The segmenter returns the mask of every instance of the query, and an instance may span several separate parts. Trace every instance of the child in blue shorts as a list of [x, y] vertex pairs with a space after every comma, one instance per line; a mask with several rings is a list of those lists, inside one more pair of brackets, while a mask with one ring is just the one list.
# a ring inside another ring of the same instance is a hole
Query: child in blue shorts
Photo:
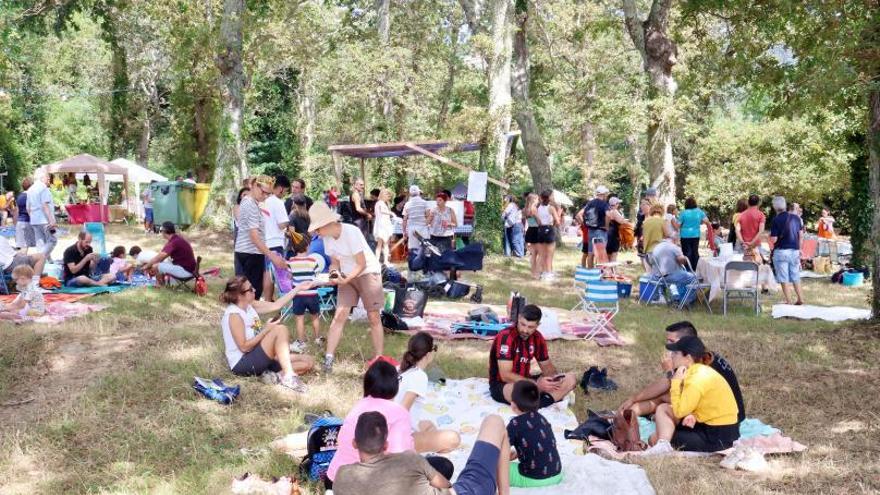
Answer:
[[[320, 336], [320, 307], [317, 290], [306, 290], [297, 294], [292, 301], [292, 313], [296, 318], [297, 339], [290, 344], [291, 351], [297, 353], [305, 353], [308, 347], [308, 343], [305, 336], [305, 315], [308, 311], [312, 318], [312, 325], [315, 343], [319, 346], [323, 345], [323, 340]], [[308, 244], [301, 243], [294, 247], [297, 251], [296, 255], [288, 260], [292, 289], [303, 282], [313, 282], [317, 273], [322, 269], [323, 261], [318, 254], [308, 254]]]

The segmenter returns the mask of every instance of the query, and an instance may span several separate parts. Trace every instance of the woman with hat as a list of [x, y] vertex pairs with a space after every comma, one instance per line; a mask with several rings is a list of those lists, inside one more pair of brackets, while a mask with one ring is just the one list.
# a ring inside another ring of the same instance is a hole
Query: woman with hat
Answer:
[[707, 349], [697, 336], [685, 336], [673, 343], [666, 344], [675, 371], [669, 371], [670, 383], [670, 402], [658, 405], [655, 412], [656, 432], [650, 439], [651, 447], [645, 451], [645, 455], [657, 455], [671, 452], [675, 449], [700, 452], [716, 452], [730, 448], [739, 437], [738, 406], [732, 390], [726, 379], [712, 367], [702, 364]]
[[428, 210], [426, 217], [430, 231], [430, 242], [442, 252], [448, 251], [454, 249], [454, 229], [457, 224], [455, 212], [445, 205], [449, 198], [445, 192], [440, 192], [435, 195], [436, 203], [436, 207], [432, 209]]
[[607, 236], [606, 251], [609, 261], [614, 262], [620, 249], [620, 238], [619, 227], [622, 225], [632, 225], [623, 215], [620, 211], [621, 200], [617, 197], [611, 197], [608, 202], [609, 208], [606, 213], [606, 226]]
[[384, 295], [381, 278], [381, 265], [359, 228], [354, 225], [340, 223], [341, 216], [335, 213], [323, 202], [316, 202], [309, 210], [310, 223], [309, 232], [319, 234], [323, 240], [326, 255], [331, 258], [330, 269], [330, 284], [338, 287], [336, 311], [329, 328], [327, 339], [327, 348], [323, 365], [324, 373], [330, 373], [335, 359], [334, 353], [340, 341], [344, 327], [352, 308], [361, 300], [368, 315], [375, 357], [382, 355], [384, 342], [383, 330], [380, 318], [380, 312], [384, 305]]

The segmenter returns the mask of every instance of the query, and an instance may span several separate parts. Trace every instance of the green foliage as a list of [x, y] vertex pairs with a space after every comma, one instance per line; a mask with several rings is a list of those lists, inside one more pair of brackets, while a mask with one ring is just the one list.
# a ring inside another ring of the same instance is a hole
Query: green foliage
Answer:
[[870, 263], [873, 251], [877, 247], [872, 245], [870, 234], [872, 230], [873, 214], [875, 206], [870, 193], [870, 177], [866, 155], [862, 152], [864, 143], [864, 135], [852, 138], [854, 144], [859, 145], [860, 151], [852, 160], [850, 167], [850, 180], [852, 185], [848, 197], [848, 214], [851, 225], [851, 242], [853, 250], [853, 263], [859, 267]]

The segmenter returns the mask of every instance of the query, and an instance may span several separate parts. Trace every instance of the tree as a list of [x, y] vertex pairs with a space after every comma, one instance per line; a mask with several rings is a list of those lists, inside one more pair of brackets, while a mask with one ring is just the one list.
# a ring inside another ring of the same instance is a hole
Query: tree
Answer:
[[644, 71], [650, 82], [647, 137], [647, 158], [651, 185], [657, 188], [659, 199], [667, 204], [675, 201], [675, 168], [672, 150], [672, 137], [668, 120], [664, 115], [664, 111], [671, 106], [677, 87], [672, 70], [677, 61], [677, 45], [668, 34], [669, 18], [673, 0], [653, 0], [648, 17], [643, 22], [635, 0], [623, 0], [624, 22], [631, 39], [642, 58]]

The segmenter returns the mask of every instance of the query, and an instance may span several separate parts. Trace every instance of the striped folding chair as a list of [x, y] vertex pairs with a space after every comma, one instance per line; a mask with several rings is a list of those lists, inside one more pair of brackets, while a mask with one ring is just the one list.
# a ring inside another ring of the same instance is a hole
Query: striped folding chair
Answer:
[[613, 318], [619, 311], [619, 302], [618, 285], [616, 281], [595, 280], [587, 282], [587, 287], [582, 299], [582, 305], [585, 316], [585, 322], [591, 325], [591, 329], [583, 338], [587, 340], [592, 338], [601, 331], [609, 329]]
[[591, 269], [578, 266], [575, 270], [573, 285], [579, 297], [579, 302], [572, 308], [572, 312], [578, 309], [583, 309], [583, 301], [586, 291], [588, 282], [601, 280], [602, 274], [602, 270], [598, 268]]

